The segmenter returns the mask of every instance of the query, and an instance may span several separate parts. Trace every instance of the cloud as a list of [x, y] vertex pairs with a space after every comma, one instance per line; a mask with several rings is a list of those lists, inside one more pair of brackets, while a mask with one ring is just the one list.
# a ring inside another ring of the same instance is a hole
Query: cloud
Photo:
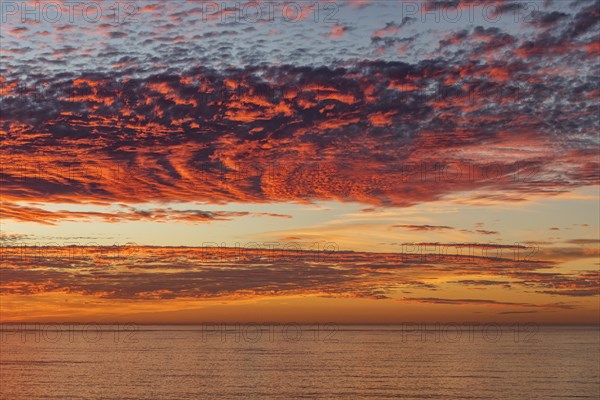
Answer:
[[565, 242], [569, 244], [582, 245], [593, 245], [600, 246], [600, 239], [572, 239]]
[[497, 286], [510, 287], [511, 282], [507, 281], [485, 280], [459, 280], [451, 283], [456, 283], [461, 285], [472, 286]]
[[[454, 277], [449, 282], [463, 287], [499, 285], [499, 290], [508, 291], [512, 297], [516, 292], [533, 290], [543, 294], [577, 297], [597, 295], [600, 284], [597, 272], [591, 271], [574, 274], [543, 271], [555, 268], [554, 263], [535, 261], [516, 261], [509, 257], [439, 254], [434, 257], [412, 252], [398, 253], [373, 253], [329, 250], [315, 251], [302, 246], [296, 241], [261, 247], [257, 244], [234, 247], [222, 247], [207, 245], [203, 247], [169, 247], [125, 245], [103, 246], [12, 245], [0, 247], [2, 263], [0, 278], [0, 291], [5, 295], [26, 295], [55, 292], [81, 294], [113, 299], [198, 298], [202, 299], [231, 298], [254, 298], [265, 296], [309, 295], [379, 299], [398, 298], [399, 293], [408, 290], [422, 293], [445, 289], [445, 284], [436, 281], [439, 276]], [[426, 296], [407, 300], [430, 303], [461, 305], [471, 304], [534, 307], [547, 307], [547, 305], [506, 302], [497, 300], [441, 299]], [[477, 280], [460, 279], [473, 274], [483, 277]]]
[[[361, 202], [372, 207], [407, 206], [456, 197], [468, 204], [526, 201], [533, 196], [551, 196], [600, 182], [596, 132], [600, 127], [596, 115], [599, 86], [588, 66], [597, 54], [597, 3], [580, 2], [556, 11], [547, 3], [517, 26], [485, 23], [463, 29], [461, 24], [432, 24], [425, 33], [417, 23], [430, 14], [409, 16], [391, 22], [386, 3], [356, 0], [342, 6], [353, 17], [366, 7], [374, 11], [369, 21], [348, 19], [326, 27], [332, 36], [347, 39], [346, 31], [367, 33], [363, 42], [356, 37], [356, 49], [348, 48], [347, 40], [319, 41], [323, 31], [305, 28], [315, 20], [304, 6], [300, 20], [282, 25], [261, 19], [260, 23], [240, 24], [225, 20], [231, 9], [212, 10], [184, 2], [170, 5], [144, 4], [139, 16], [155, 28], [150, 31], [131, 21], [119, 25], [105, 18], [96, 24], [26, 24], [12, 15], [2, 33], [5, 66], [0, 76], [3, 115], [0, 124], [3, 163], [0, 194], [9, 202], [90, 203], [204, 202], [220, 204], [236, 201], [261, 203], [326, 201]], [[488, 2], [434, 1], [423, 3], [420, 12], [446, 7], [483, 8]], [[499, 14], [526, 17], [523, 5], [515, 1], [491, 7]]]
[[537, 11], [538, 10], [531, 12], [531, 19], [527, 22], [539, 28], [548, 29], [556, 26], [560, 22], [568, 18], [568, 14], [562, 12], [556, 11], [551, 12]]
[[[197, 66], [179, 74], [157, 74], [142, 78], [124, 78], [108, 73], [74, 75], [70, 73], [44, 77], [47, 87], [42, 97], [10, 93], [3, 100], [3, 144], [2, 195], [8, 202], [101, 202], [141, 203], [155, 201], [200, 201], [220, 204], [235, 201], [258, 202], [308, 202], [320, 200], [354, 201], [377, 206], [406, 206], [438, 200], [460, 193], [464, 201], [522, 201], [533, 195], [554, 195], [582, 186], [598, 184], [598, 162], [593, 147], [595, 120], [591, 111], [594, 87], [570, 76], [543, 79], [536, 70], [519, 63], [501, 66], [448, 64], [440, 59], [414, 64], [398, 62], [363, 62], [351, 67], [307, 67], [275, 66], [219, 71]], [[552, 125], [578, 126], [569, 142], [559, 140], [559, 133], [535, 119], [543, 102], [495, 98], [500, 87], [506, 88], [507, 75], [519, 74], [525, 82], [544, 82], [520, 86], [523, 99], [543, 98], [551, 91], [571, 100], [554, 104], [567, 118]], [[440, 94], [419, 90], [439, 81], [452, 81]]]
[[436, 231], [451, 230], [455, 230], [456, 228], [448, 226], [423, 225], [392, 225], [392, 228], [401, 228], [413, 231]]
[[518, 306], [521, 307], [549, 308], [568, 309], [573, 309], [574, 306], [566, 304], [534, 304], [528, 303], [508, 302], [492, 300], [478, 299], [458, 299], [436, 298], [404, 298], [403, 301], [431, 304], [456, 305], [482, 305], [487, 306], [510, 307]]
[[347, 31], [347, 30], [348, 29], [341, 25], [337, 24], [332, 27], [332, 28], [328, 35], [330, 39], [339, 39], [343, 37]]
[[400, 24], [397, 24], [393, 21], [387, 22], [383, 28], [377, 30], [372, 34], [372, 38], [382, 38], [388, 36], [393, 36], [398, 34], [402, 28], [416, 21], [416, 19], [411, 17], [406, 16], [402, 20]]
[[216, 221], [227, 221], [244, 216], [263, 217], [292, 218], [288, 215], [269, 213], [245, 212], [217, 211], [187, 210], [177, 210], [170, 208], [138, 209], [124, 205], [125, 210], [109, 211], [69, 211], [65, 210], [49, 211], [36, 207], [19, 205], [12, 203], [3, 203], [0, 213], [1, 218], [27, 222], [32, 222], [49, 225], [54, 225], [60, 222], [75, 221], [90, 221], [99, 220], [104, 222], [115, 223], [127, 221], [141, 221], [164, 222], [175, 221], [193, 223], [204, 223]]
[[487, 230], [477, 229], [476, 232], [483, 235], [498, 235], [499, 233], [500, 232]]

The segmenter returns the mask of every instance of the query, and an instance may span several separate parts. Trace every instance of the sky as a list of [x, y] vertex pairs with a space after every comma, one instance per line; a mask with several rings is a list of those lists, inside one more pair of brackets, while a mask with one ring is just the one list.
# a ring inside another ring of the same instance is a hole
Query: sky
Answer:
[[234, 322], [324, 322], [347, 323], [455, 322], [527, 322], [549, 324], [594, 324], [600, 322], [599, 110], [600, 2], [596, 0], [488, 1], [479, 0], [254, 2], [146, 1], [1, 1], [0, 6], [0, 161], [1, 195], [0, 322], [47, 321], [167, 323]]

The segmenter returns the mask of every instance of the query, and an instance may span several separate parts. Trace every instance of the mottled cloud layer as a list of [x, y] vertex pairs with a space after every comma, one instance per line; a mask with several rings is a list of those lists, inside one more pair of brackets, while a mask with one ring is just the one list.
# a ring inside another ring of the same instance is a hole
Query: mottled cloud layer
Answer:
[[[133, 47], [121, 41], [107, 43], [111, 53], [128, 53], [106, 69], [113, 56], [98, 54], [95, 64], [83, 62], [78, 68], [70, 65], [83, 50], [67, 43], [77, 40], [80, 24], [47, 25], [51, 46], [36, 47], [35, 30], [47, 22], [29, 25], [11, 16], [3, 28], [2, 109], [2, 197], [9, 202], [98, 202], [199, 201], [215, 203], [335, 200], [401, 206], [436, 200], [455, 193], [481, 200], [522, 200], [533, 194], [553, 194], [598, 183], [597, 130], [598, 83], [597, 46], [593, 46], [598, 33], [595, 2], [581, 2], [576, 13], [540, 11], [523, 20], [518, 30], [503, 31], [502, 26], [434, 25], [440, 45], [415, 61], [393, 61], [385, 57], [346, 58], [323, 65], [287, 65], [265, 62], [218, 68], [182, 55], [185, 48], [197, 53], [195, 36], [166, 35], [164, 41], [136, 25], [93, 25], [112, 34], [120, 30], [139, 39]], [[207, 10], [180, 10], [158, 3], [136, 11], [143, 20], [171, 19], [166, 29], [172, 33], [176, 21]], [[424, 24], [418, 15], [387, 22], [373, 33], [373, 44], [400, 37], [409, 26]], [[64, 62], [59, 71], [40, 72], [52, 55], [33, 60], [26, 55], [52, 51]], [[444, 7], [460, 2], [430, 2], [424, 9]], [[209, 29], [202, 18], [193, 21], [201, 33]], [[354, 12], [374, 4], [367, 2], [343, 10]], [[496, 12], [507, 12], [520, 6], [503, 4]], [[227, 24], [209, 25], [227, 34]], [[168, 60], [177, 69], [160, 64]], [[14, 212], [6, 216], [21, 218]]]
[[[125, 91], [111, 92], [116, 77], [107, 75], [44, 77], [48, 88], [42, 99], [32, 95], [8, 95], [3, 98], [2, 195], [6, 201], [49, 202], [113, 202], [136, 203], [151, 201], [274, 202], [325, 200], [357, 201], [371, 204], [403, 206], [440, 199], [450, 194], [473, 191], [467, 198], [521, 200], [532, 194], [555, 194], [598, 182], [595, 127], [599, 124], [593, 111], [598, 84], [578, 76], [545, 76], [539, 67], [516, 60], [513, 65], [492, 66], [467, 60], [452, 62], [431, 60], [412, 65], [400, 62], [363, 62], [351, 67], [257, 67], [219, 71], [196, 67], [179, 75], [163, 74], [124, 81]], [[516, 98], [494, 98], [500, 90], [514, 91]], [[499, 67], [511, 77], [510, 82], [491, 73]], [[440, 85], [451, 97], [440, 96], [438, 91], [430, 92], [431, 85]], [[560, 92], [551, 106], [538, 100]], [[556, 117], [550, 124], [538, 119], [541, 114]]]
[[[306, 246], [294, 242], [279, 246], [227, 248], [223, 247], [65, 246], [2, 246], [1, 291], [6, 295], [21, 295], [52, 292], [85, 294], [104, 298], [145, 300], [160, 298], [249, 298], [265, 296], [316, 295], [320, 296], [412, 299], [412, 292], [440, 293], [452, 286], [462, 288], [497, 286], [503, 288], [506, 297], [525, 292], [560, 295], [567, 298], [599, 295], [600, 286], [598, 271], [580, 271], [576, 273], [561, 273], [554, 270], [556, 262], [539, 259], [516, 259], [512, 256], [515, 246], [502, 246], [504, 253], [497, 252], [497, 246], [485, 244], [469, 244], [470, 252], [456, 251], [457, 245], [447, 245], [439, 251], [420, 251], [421, 244], [410, 245], [412, 249], [397, 253], [369, 253], [337, 250], [331, 244], [321, 251], [307, 250]], [[593, 257], [593, 253], [573, 252], [571, 258]], [[481, 277], [477, 279], [461, 279], [473, 275]], [[413, 301], [426, 301], [415, 297]]]

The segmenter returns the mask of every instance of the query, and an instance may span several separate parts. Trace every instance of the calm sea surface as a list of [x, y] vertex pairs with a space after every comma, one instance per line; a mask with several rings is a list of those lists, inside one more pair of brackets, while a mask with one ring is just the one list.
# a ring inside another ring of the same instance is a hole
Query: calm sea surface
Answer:
[[533, 328], [493, 327], [486, 329], [462, 327], [460, 337], [455, 328], [443, 324], [441, 331], [430, 324], [427, 330], [404, 326], [339, 326], [335, 332], [333, 326], [264, 326], [260, 331], [253, 325], [202, 326], [138, 326], [136, 333], [133, 326], [60, 326], [3, 326], [0, 359], [0, 396], [1, 400], [24, 399], [174, 399], [459, 399], [600, 399], [600, 334], [597, 328], [540, 327], [536, 333]]

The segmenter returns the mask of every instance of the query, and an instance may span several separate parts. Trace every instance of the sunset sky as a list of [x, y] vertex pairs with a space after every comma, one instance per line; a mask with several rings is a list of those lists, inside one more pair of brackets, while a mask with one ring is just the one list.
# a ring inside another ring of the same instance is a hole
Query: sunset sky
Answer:
[[1, 160], [0, 321], [191, 323], [208, 321], [382, 323], [417, 321], [585, 324], [600, 322], [599, 99], [600, 18], [597, 0], [487, 1], [446, 0], [412, 1], [339, 0], [330, 2], [88, 1], [76, 6], [55, 2], [22, 1], [2, 2], [0, 9]]

